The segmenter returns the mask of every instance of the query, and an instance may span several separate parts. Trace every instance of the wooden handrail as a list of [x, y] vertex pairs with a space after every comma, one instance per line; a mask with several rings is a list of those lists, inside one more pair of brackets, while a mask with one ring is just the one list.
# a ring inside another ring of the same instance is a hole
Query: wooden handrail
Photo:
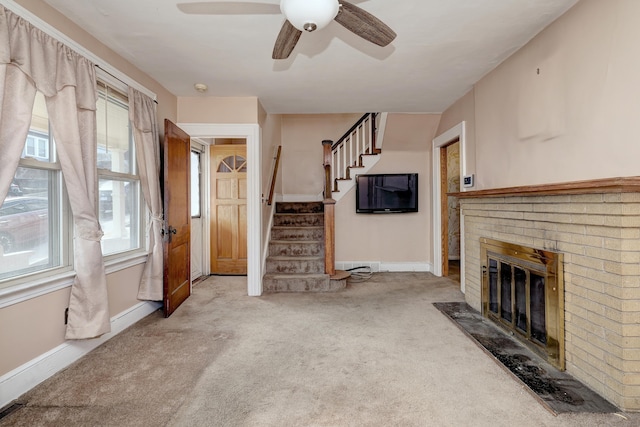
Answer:
[[374, 125], [372, 128], [374, 133], [375, 131], [375, 118], [377, 113], [366, 113], [336, 142], [333, 144], [332, 149], [335, 149], [342, 142], [357, 128], [370, 116], [374, 119]]
[[336, 201], [332, 198], [331, 163], [333, 141], [329, 140], [323, 140], [323, 165], [325, 174], [324, 205], [324, 229], [325, 251], [325, 274], [335, 275], [335, 205]]
[[272, 205], [276, 183], [277, 173], [279, 166], [281, 151], [282, 146], [280, 144], [277, 148], [276, 156], [274, 158], [275, 161], [274, 168], [271, 181], [270, 189], [268, 197], [268, 202], [266, 203], [270, 206]]

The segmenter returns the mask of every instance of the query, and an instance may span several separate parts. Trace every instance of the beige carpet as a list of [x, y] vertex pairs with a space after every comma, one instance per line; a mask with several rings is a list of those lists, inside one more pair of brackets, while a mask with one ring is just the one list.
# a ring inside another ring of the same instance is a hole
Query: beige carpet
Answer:
[[257, 298], [246, 296], [246, 277], [213, 277], [196, 286], [192, 297], [168, 320], [156, 312], [19, 399], [26, 405], [0, 421], [0, 426], [423, 426], [640, 426], [640, 414], [582, 414], [554, 416], [541, 406], [531, 394], [492, 360], [431, 304], [437, 301], [459, 301], [463, 299], [456, 283], [424, 273], [378, 273], [367, 282], [352, 284], [346, 291], [324, 294], [272, 294]]

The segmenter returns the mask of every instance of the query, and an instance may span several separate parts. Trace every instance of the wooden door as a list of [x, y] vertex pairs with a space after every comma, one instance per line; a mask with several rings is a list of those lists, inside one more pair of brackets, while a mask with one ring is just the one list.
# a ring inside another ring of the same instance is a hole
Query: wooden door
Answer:
[[190, 137], [183, 131], [169, 120], [165, 120], [164, 151], [164, 245], [164, 317], [170, 316], [183, 301], [190, 296], [191, 287], [190, 272], [190, 190]]
[[211, 273], [216, 274], [235, 274], [242, 275], [247, 274], [247, 176], [246, 145], [213, 145], [211, 151], [211, 240]]

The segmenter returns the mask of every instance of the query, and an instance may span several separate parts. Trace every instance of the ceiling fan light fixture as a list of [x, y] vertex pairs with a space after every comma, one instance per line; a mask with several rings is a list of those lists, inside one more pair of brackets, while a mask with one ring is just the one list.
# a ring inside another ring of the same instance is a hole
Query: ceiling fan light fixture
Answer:
[[301, 31], [313, 32], [317, 29], [321, 29], [328, 25], [336, 16], [339, 10], [339, 4], [338, 0], [281, 0], [280, 8], [287, 20], [296, 28]]

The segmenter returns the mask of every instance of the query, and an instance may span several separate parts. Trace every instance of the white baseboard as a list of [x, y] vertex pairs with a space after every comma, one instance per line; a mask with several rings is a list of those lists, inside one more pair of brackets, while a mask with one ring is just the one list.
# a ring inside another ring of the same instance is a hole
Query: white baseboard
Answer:
[[433, 272], [431, 263], [413, 262], [392, 262], [370, 261], [337, 261], [335, 264], [337, 270], [347, 270], [359, 267], [370, 267], [372, 272]]
[[139, 303], [127, 310], [111, 318], [111, 332], [98, 338], [88, 340], [68, 341], [45, 353], [0, 377], [0, 408], [4, 407], [37, 385], [77, 360], [108, 340], [153, 312], [163, 305], [159, 302], [147, 302]]

